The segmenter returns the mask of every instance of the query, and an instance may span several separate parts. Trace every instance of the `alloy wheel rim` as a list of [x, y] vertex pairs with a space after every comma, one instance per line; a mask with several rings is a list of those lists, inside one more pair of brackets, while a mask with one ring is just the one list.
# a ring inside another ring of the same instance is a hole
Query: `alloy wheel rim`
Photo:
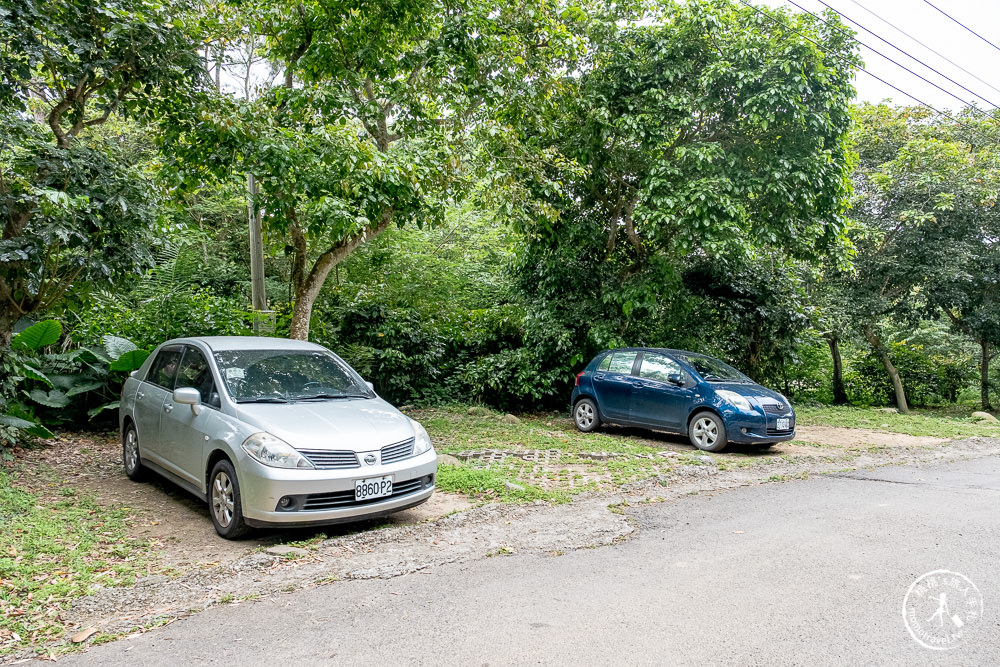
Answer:
[[696, 421], [694, 431], [695, 440], [700, 444], [711, 446], [718, 438], [718, 429], [714, 421], [706, 417]]
[[213, 512], [216, 519], [220, 526], [224, 527], [228, 527], [233, 518], [234, 500], [234, 495], [232, 482], [225, 472], [219, 472], [215, 478], [212, 487], [212, 502]]
[[578, 424], [583, 427], [588, 427], [593, 423], [594, 417], [594, 413], [593, 409], [589, 404], [581, 403], [577, 408], [576, 415]]
[[138, 449], [135, 431], [130, 429], [126, 434], [125, 449], [125, 463], [127, 468], [130, 472], [136, 469], [138, 462]]

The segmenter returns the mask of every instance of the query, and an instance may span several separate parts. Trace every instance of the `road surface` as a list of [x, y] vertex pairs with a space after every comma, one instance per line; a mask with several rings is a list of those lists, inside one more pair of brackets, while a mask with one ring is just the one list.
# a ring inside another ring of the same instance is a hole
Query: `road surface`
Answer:
[[[663, 665], [1000, 664], [1000, 458], [992, 457], [934, 467], [886, 468], [688, 496], [684, 500], [625, 508], [639, 529], [633, 539], [608, 547], [548, 555], [499, 555], [391, 579], [343, 581], [242, 604], [216, 607], [139, 636], [96, 647], [58, 662], [73, 665], [536, 665]], [[917, 577], [934, 570], [958, 571], [974, 583], [982, 597], [982, 618], [969, 617], [953, 590], [948, 615], [933, 616], [930, 627], [946, 620], [964, 633], [951, 650], [932, 650], [917, 644], [903, 623], [904, 598]]]

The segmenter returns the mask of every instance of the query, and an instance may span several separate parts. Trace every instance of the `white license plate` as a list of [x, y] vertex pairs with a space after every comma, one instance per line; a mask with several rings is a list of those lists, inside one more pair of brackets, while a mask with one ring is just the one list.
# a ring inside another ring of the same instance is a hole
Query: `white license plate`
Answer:
[[790, 418], [778, 418], [776, 421], [776, 430], [788, 430], [790, 427]]
[[358, 501], [388, 496], [392, 494], [393, 476], [383, 476], [379, 477], [356, 480], [355, 485], [355, 499]]

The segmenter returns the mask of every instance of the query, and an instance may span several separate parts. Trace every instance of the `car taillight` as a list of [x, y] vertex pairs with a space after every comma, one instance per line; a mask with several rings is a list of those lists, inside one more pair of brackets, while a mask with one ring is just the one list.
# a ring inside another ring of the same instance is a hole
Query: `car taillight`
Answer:
[[576, 375], [575, 384], [575, 386], [579, 386], [580, 377], [586, 372], [582, 371]]

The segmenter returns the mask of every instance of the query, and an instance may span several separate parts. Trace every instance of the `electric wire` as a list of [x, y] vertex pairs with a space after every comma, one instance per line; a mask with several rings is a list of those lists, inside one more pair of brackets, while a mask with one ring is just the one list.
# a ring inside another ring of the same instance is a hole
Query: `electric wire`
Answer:
[[[834, 54], [829, 54], [854, 68], [867, 74], [880, 82], [939, 115], [974, 133], [977, 129], [955, 118], [950, 114], [940, 110], [867, 70], [864, 66], [848, 63], [844, 58]], [[814, 40], [781, 20], [762, 10], [747, 0], [740, 0], [740, 2], [773, 23], [781, 26], [812, 43], [825, 52], [829, 51], [830, 47]]]
[[832, 24], [822, 17], [806, 9], [793, 0], [788, 0], [788, 2], [804, 12], [807, 13], [830, 27], [848, 35], [848, 37], [858, 44], [866, 48], [928, 84], [957, 100], [974, 111], [983, 115], [993, 120], [1000, 120], [996, 117], [978, 108], [971, 104], [966, 100], [918, 73], [867, 44], [851, 36], [844, 30]]
[[1000, 89], [974, 74], [927, 44], [900, 28], [862, 4], [855, 0], [848, 0], [852, 3], [916, 43], [977, 81], [988, 87], [998, 93], [1000, 93]]
[[935, 5], [928, 0], [924, 0], [924, 2], [951, 20], [980, 39], [999, 51], [1000, 51], [1000, 47], [962, 23]]
[[836, 13], [842, 18], [875, 37], [877, 39], [938, 75], [977, 98], [981, 99], [995, 108], [999, 106], [996, 103], [981, 95], [961, 84], [899, 47], [874, 32], [860, 23], [848, 17], [842, 12], [833, 8], [824, 0], [817, 0], [821, 4]]

